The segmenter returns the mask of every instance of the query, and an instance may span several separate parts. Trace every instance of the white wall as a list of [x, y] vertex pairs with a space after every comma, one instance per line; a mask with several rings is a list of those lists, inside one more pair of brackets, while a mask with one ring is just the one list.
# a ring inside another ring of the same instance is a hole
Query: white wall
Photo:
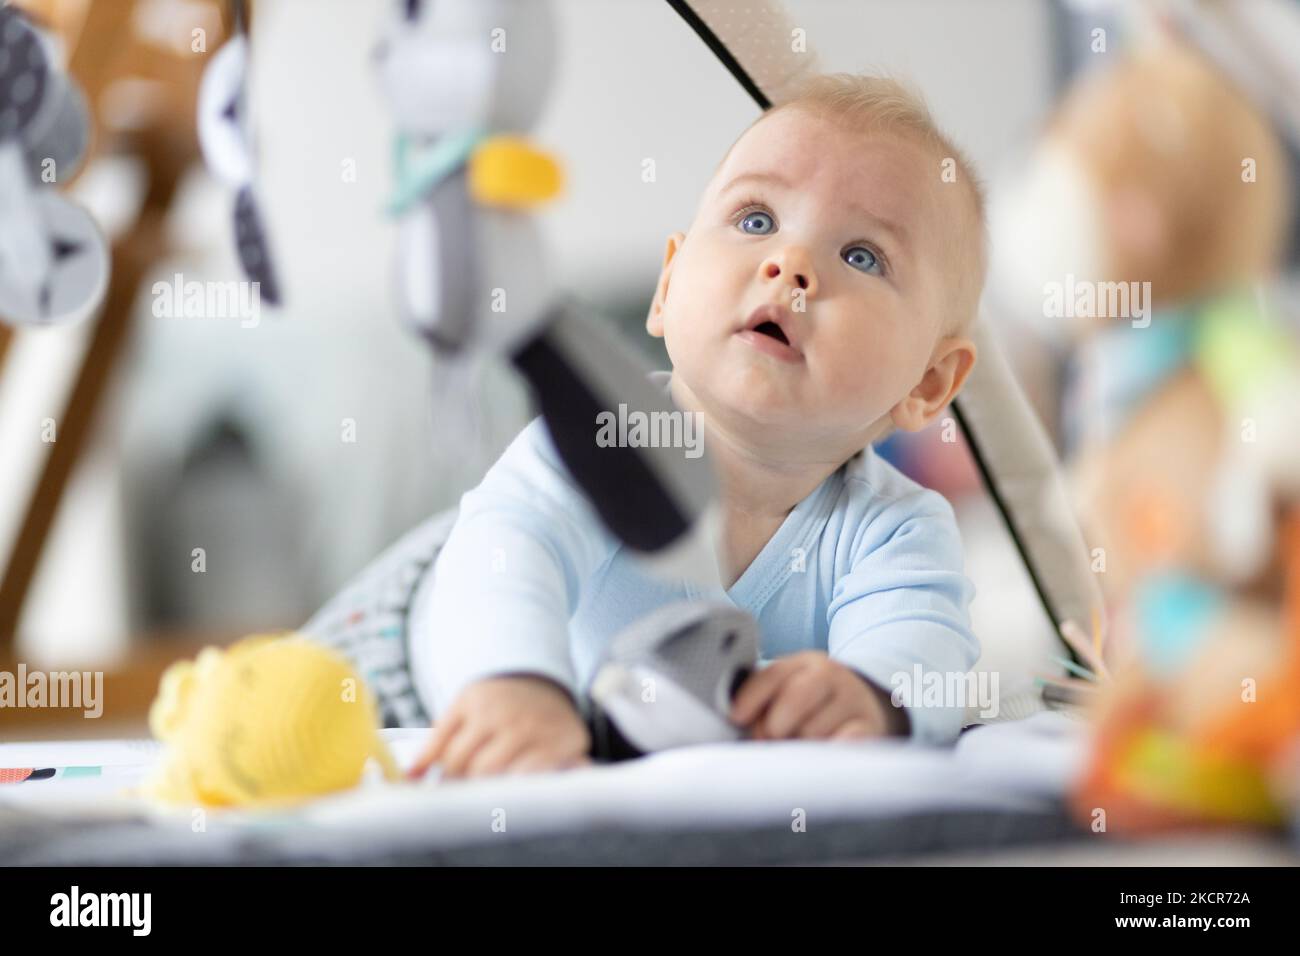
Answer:
[[[564, 280], [577, 288], [639, 282], [650, 291], [668, 233], [687, 227], [708, 176], [736, 137], [759, 114], [756, 105], [663, 0], [558, 0], [563, 48], [554, 99], [536, 132], [540, 140], [565, 155], [572, 189], [547, 220]], [[793, 22], [803, 29], [827, 71], [883, 70], [915, 81], [925, 93], [937, 118], [989, 176], [1016, 143], [1029, 135], [1047, 103], [1049, 73], [1046, 6], [1032, 0], [786, 0]], [[648, 156], [656, 159], [657, 183], [641, 183], [641, 161]]]

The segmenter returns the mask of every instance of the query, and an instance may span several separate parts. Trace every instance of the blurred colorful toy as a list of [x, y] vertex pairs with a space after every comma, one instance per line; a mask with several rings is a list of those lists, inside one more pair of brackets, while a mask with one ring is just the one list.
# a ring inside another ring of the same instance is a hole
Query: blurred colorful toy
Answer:
[[1285, 528], [1287, 584], [1285, 618], [1281, 622], [1265, 608], [1228, 603], [1188, 578], [1168, 577], [1145, 609], [1139, 658], [1126, 664], [1099, 708], [1096, 740], [1088, 768], [1073, 794], [1074, 811], [1087, 824], [1103, 809], [1108, 831], [1127, 832], [1229, 825], [1280, 826], [1287, 818], [1289, 763], [1300, 740], [1300, 509], [1295, 509]]
[[[1291, 437], [1300, 426], [1300, 345], [1286, 315], [1267, 298], [1284, 258], [1291, 185], [1280, 139], [1263, 114], [1202, 54], [1163, 36], [1084, 76], [1050, 120], [1027, 173], [997, 201], [994, 281], [1009, 300], [1021, 302], [1049, 336], [1072, 353], [1063, 438], [1086, 536], [1106, 554], [1101, 582], [1111, 605], [1133, 602], [1145, 574], [1184, 570], [1232, 588], [1245, 587], [1266, 573], [1275, 554], [1275, 499], [1300, 487], [1300, 460]], [[1066, 290], [1064, 303], [1045, 297], [1048, 290]]]
[[1273, 777], [1282, 754], [1300, 737], [1300, 628], [1295, 609], [1299, 558], [1278, 517], [1300, 514], [1300, 342], [1293, 319], [1274, 296], [1285, 257], [1292, 184], [1279, 134], [1264, 111], [1211, 58], [1163, 29], [1082, 76], [1050, 119], [1027, 172], [995, 205], [993, 284], [1069, 355], [1063, 434], [1076, 501], [1110, 609], [1109, 681], [1094, 682], [1097, 742], [1073, 802], [1088, 824], [1104, 809], [1107, 830], [1129, 831], [1225, 824], [1277, 825], [1286, 817]]
[[374, 758], [389, 781], [402, 778], [378, 731], [377, 709], [370, 691], [343, 657], [298, 635], [255, 635], [226, 648], [204, 648], [195, 661], [175, 663], [164, 674], [149, 716], [151, 732], [168, 746], [162, 763], [143, 787], [143, 794], [165, 803], [219, 807], [282, 807], [358, 785], [370, 760]]

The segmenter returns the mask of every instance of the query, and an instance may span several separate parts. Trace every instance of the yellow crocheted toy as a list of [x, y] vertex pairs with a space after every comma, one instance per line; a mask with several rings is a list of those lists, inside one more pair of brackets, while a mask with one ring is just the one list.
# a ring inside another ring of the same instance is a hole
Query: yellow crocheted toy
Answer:
[[143, 786], [143, 794], [166, 803], [223, 807], [271, 807], [287, 805], [359, 784], [368, 760], [374, 758], [390, 781], [402, 778], [378, 731], [377, 708], [369, 690], [345, 659], [299, 635], [252, 635], [225, 649], [205, 648], [194, 661], [177, 662], [165, 672], [149, 716], [151, 732], [167, 745], [163, 761]]

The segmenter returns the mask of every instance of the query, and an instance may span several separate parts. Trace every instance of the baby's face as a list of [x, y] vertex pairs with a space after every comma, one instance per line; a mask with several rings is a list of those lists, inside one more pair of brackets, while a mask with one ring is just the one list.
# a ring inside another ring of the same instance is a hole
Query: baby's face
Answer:
[[[940, 349], [949, 264], [943, 252], [943, 217], [959, 215], [959, 197], [943, 194], [940, 159], [902, 138], [849, 133], [802, 110], [781, 110], [758, 122], [738, 141], [706, 190], [689, 233], [671, 236], [647, 329], [664, 337], [674, 370], [675, 393], [722, 425], [802, 449], [808, 461], [824, 456], [847, 457], [874, 438], [891, 417], [900, 428], [920, 427], [919, 404], [904, 401], [922, 382]], [[761, 321], [774, 318], [781, 329], [777, 334]], [[774, 312], [754, 314], [765, 305]]]

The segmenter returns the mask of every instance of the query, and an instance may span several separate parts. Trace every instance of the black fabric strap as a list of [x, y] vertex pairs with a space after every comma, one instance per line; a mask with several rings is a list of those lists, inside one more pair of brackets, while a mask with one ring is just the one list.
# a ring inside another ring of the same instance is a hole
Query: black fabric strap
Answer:
[[556, 320], [548, 319], [534, 338], [524, 343], [512, 357], [513, 363], [529, 382], [547, 428], [567, 470], [588, 498], [611, 533], [630, 547], [644, 553], [657, 553], [685, 535], [690, 523], [636, 447], [601, 447], [595, 440], [597, 414], [610, 409], [589, 388], [582, 375], [550, 340], [549, 333]]

